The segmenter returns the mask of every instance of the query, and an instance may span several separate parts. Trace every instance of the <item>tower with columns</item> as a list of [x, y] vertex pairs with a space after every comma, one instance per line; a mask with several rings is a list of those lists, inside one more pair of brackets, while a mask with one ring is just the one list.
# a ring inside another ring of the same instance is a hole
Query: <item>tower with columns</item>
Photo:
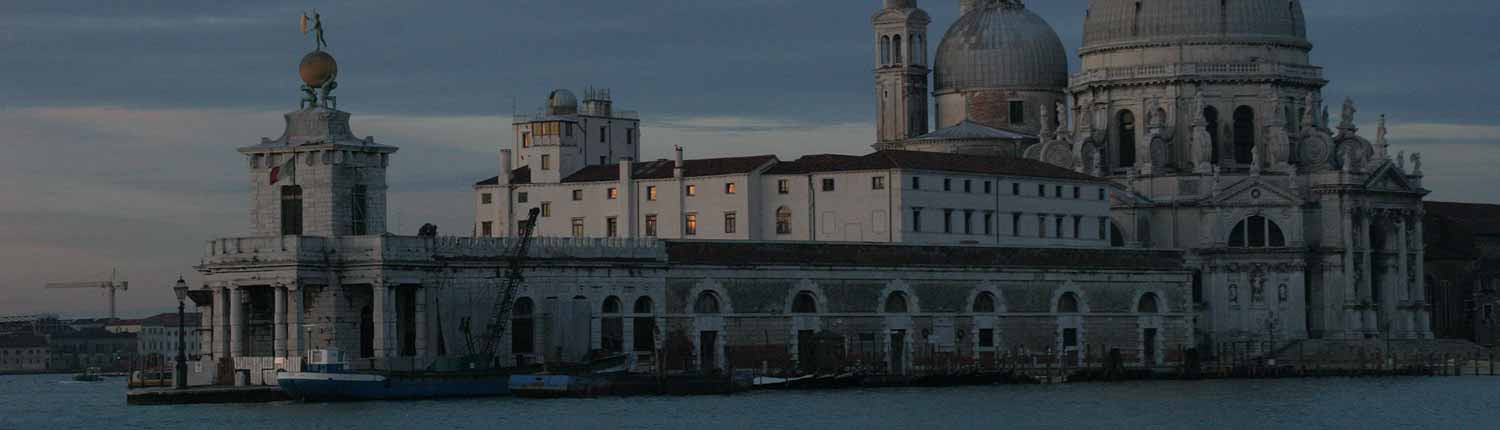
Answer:
[[876, 41], [875, 65], [877, 112], [877, 141], [881, 143], [899, 141], [923, 135], [928, 132], [928, 91], [927, 26], [931, 21], [929, 15], [917, 6], [917, 0], [884, 0], [884, 7], [872, 17]]

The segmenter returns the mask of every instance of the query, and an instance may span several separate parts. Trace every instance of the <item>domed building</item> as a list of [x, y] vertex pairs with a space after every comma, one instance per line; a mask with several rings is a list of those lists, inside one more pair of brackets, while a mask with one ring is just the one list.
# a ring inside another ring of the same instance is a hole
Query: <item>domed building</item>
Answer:
[[[961, 17], [946, 30], [929, 70], [925, 29], [930, 19], [913, 0], [888, 0], [874, 18], [879, 48], [876, 74], [878, 109], [878, 149], [889, 149], [1019, 156], [1026, 147], [1038, 142], [1038, 136], [1056, 128], [1057, 120], [1053, 106], [1065, 100], [1068, 75], [1066, 52], [1055, 30], [1018, 0], [964, 0], [960, 2]], [[926, 88], [928, 71], [932, 72], [937, 131], [927, 134], [928, 104]]]

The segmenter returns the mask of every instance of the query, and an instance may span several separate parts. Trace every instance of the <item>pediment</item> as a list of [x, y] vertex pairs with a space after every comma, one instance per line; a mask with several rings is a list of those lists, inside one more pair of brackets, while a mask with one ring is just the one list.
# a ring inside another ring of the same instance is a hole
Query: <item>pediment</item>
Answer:
[[1367, 189], [1374, 191], [1407, 192], [1414, 192], [1418, 191], [1405, 176], [1401, 169], [1389, 161], [1384, 161], [1370, 176], [1363, 185]]
[[1209, 200], [1210, 205], [1221, 206], [1298, 206], [1304, 203], [1303, 199], [1292, 192], [1282, 187], [1271, 183], [1258, 176], [1252, 176], [1230, 185], [1218, 193], [1216, 197]]

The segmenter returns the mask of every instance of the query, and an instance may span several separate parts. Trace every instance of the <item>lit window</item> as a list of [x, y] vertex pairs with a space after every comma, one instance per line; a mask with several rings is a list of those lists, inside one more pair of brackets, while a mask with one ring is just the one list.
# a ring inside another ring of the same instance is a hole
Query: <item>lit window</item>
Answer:
[[736, 194], [737, 190], [736, 183], [731, 182], [725, 184], [725, 193], [731, 195]]
[[606, 194], [608, 200], [614, 200], [618, 198], [618, 188], [608, 188]]
[[687, 185], [686, 188], [686, 195], [689, 196], [695, 196], [696, 194], [696, 185]]
[[686, 215], [684, 227], [684, 234], [689, 236], [696, 235], [698, 225], [698, 221], [697, 214], [691, 213]]
[[657, 187], [653, 186], [647, 186], [647, 200], [652, 201], [657, 201]]
[[551, 217], [551, 206], [550, 202], [542, 202], [540, 208], [541, 206], [541, 212], [540, 216], [545, 217]]

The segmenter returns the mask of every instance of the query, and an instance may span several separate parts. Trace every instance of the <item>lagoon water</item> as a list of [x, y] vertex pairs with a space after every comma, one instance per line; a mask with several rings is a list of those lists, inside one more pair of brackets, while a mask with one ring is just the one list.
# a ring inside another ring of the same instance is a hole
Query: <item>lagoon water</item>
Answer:
[[431, 401], [310, 404], [292, 402], [236, 405], [125, 406], [123, 378], [98, 383], [76, 383], [67, 375], [28, 376], [0, 376], [0, 429], [377, 429], [388, 428], [411, 429], [789, 429], [956, 428], [1023, 429], [1037, 428], [1244, 429], [1302, 428], [1313, 429], [1500, 429], [1500, 377], [1325, 379], [1254, 380], [889, 389], [833, 391], [756, 392], [732, 396], [619, 398], [536, 400], [512, 398]]

